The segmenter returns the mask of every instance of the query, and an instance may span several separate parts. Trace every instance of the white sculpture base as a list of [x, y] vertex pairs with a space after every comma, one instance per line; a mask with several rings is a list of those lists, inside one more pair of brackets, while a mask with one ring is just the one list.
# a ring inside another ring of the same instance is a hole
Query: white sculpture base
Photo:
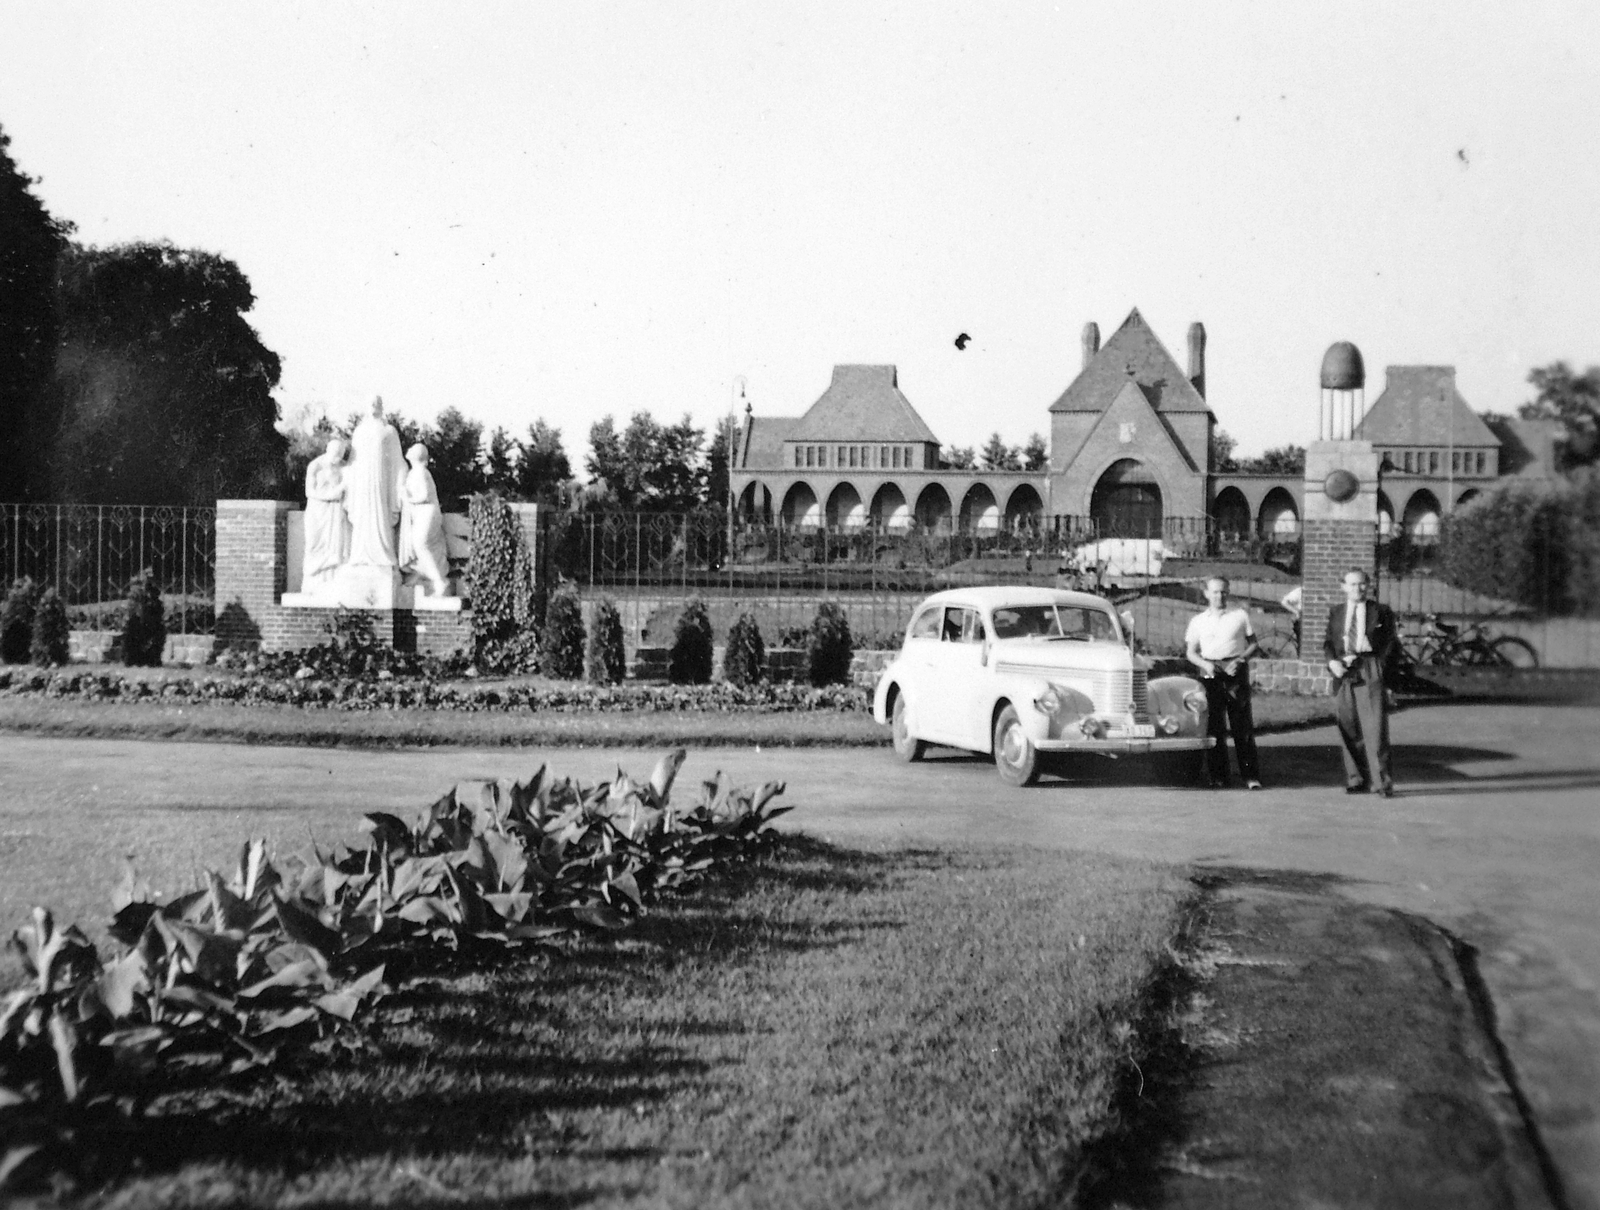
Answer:
[[286, 608], [356, 608], [376, 610], [408, 610], [432, 612], [460, 612], [464, 606], [461, 597], [428, 596], [421, 587], [406, 584], [397, 568], [343, 565], [336, 570], [331, 584], [320, 584], [310, 591], [282, 594], [281, 603]]

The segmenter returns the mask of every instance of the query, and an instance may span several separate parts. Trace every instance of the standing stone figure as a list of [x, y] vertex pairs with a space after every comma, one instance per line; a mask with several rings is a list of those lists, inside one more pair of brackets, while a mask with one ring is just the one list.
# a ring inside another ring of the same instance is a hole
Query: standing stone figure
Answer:
[[344, 502], [346, 491], [344, 458], [348, 447], [343, 439], [336, 436], [329, 439], [325, 451], [308, 464], [305, 481], [306, 507], [304, 521], [304, 552], [302, 574], [302, 592], [322, 593], [332, 589], [334, 572], [348, 559], [350, 547], [350, 527]]
[[429, 456], [425, 446], [417, 442], [405, 454], [410, 468], [403, 481], [403, 510], [399, 560], [402, 571], [427, 582], [429, 596], [441, 597], [450, 595], [447, 577], [448, 557], [441, 510], [434, 481], [428, 468]]
[[381, 396], [374, 399], [369, 416], [362, 418], [351, 434], [352, 462], [345, 476], [346, 489], [345, 506], [351, 529], [348, 564], [393, 569], [397, 567], [396, 527], [400, 517], [405, 470], [397, 429], [385, 420]]

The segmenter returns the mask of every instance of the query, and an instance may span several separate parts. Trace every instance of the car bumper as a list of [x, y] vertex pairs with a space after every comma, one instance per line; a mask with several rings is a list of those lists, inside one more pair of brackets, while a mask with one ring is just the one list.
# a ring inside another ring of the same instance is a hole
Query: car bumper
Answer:
[[1039, 739], [1031, 741], [1040, 753], [1089, 752], [1136, 755], [1140, 754], [1204, 750], [1215, 746], [1215, 739], [1208, 736], [1194, 737], [1122, 738], [1108, 739]]

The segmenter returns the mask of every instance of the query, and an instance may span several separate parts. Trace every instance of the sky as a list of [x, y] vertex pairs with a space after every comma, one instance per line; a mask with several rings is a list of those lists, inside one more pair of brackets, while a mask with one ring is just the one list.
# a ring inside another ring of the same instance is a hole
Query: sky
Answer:
[[1082, 324], [1110, 333], [1137, 306], [1182, 366], [1189, 322], [1206, 324], [1208, 403], [1244, 454], [1315, 437], [1320, 356], [1333, 340], [1354, 340], [1365, 354], [1372, 402], [1387, 364], [1455, 364], [1462, 394], [1478, 410], [1512, 411], [1529, 397], [1528, 369], [1555, 360], [1600, 363], [1600, 109], [1589, 59], [1600, 40], [1600, 6], [1586, 3], [1207, 3], [1071, 4], [713, 3], [104, 3], [0, 1], [0, 124], [42, 201], [91, 245], [159, 239], [232, 257], [258, 297], [250, 320], [284, 364], [277, 400], [288, 420], [324, 409], [341, 418], [375, 393], [412, 418], [430, 418], [447, 406], [520, 434], [537, 418], [556, 425], [579, 462], [593, 421], [641, 410], [715, 427], [742, 390], [758, 415], [799, 415], [825, 390], [835, 363], [895, 363], [902, 391], [947, 445], [1048, 433], [1048, 407], [1079, 371]]

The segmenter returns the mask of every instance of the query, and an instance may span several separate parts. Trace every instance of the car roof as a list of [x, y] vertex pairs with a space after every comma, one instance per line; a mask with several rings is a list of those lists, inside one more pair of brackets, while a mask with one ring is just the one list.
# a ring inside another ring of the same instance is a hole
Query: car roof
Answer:
[[935, 604], [968, 606], [990, 611], [997, 607], [1055, 604], [1103, 609], [1111, 609], [1110, 601], [1091, 593], [1031, 586], [1016, 586], [996, 585], [948, 589], [930, 595], [918, 607]]

